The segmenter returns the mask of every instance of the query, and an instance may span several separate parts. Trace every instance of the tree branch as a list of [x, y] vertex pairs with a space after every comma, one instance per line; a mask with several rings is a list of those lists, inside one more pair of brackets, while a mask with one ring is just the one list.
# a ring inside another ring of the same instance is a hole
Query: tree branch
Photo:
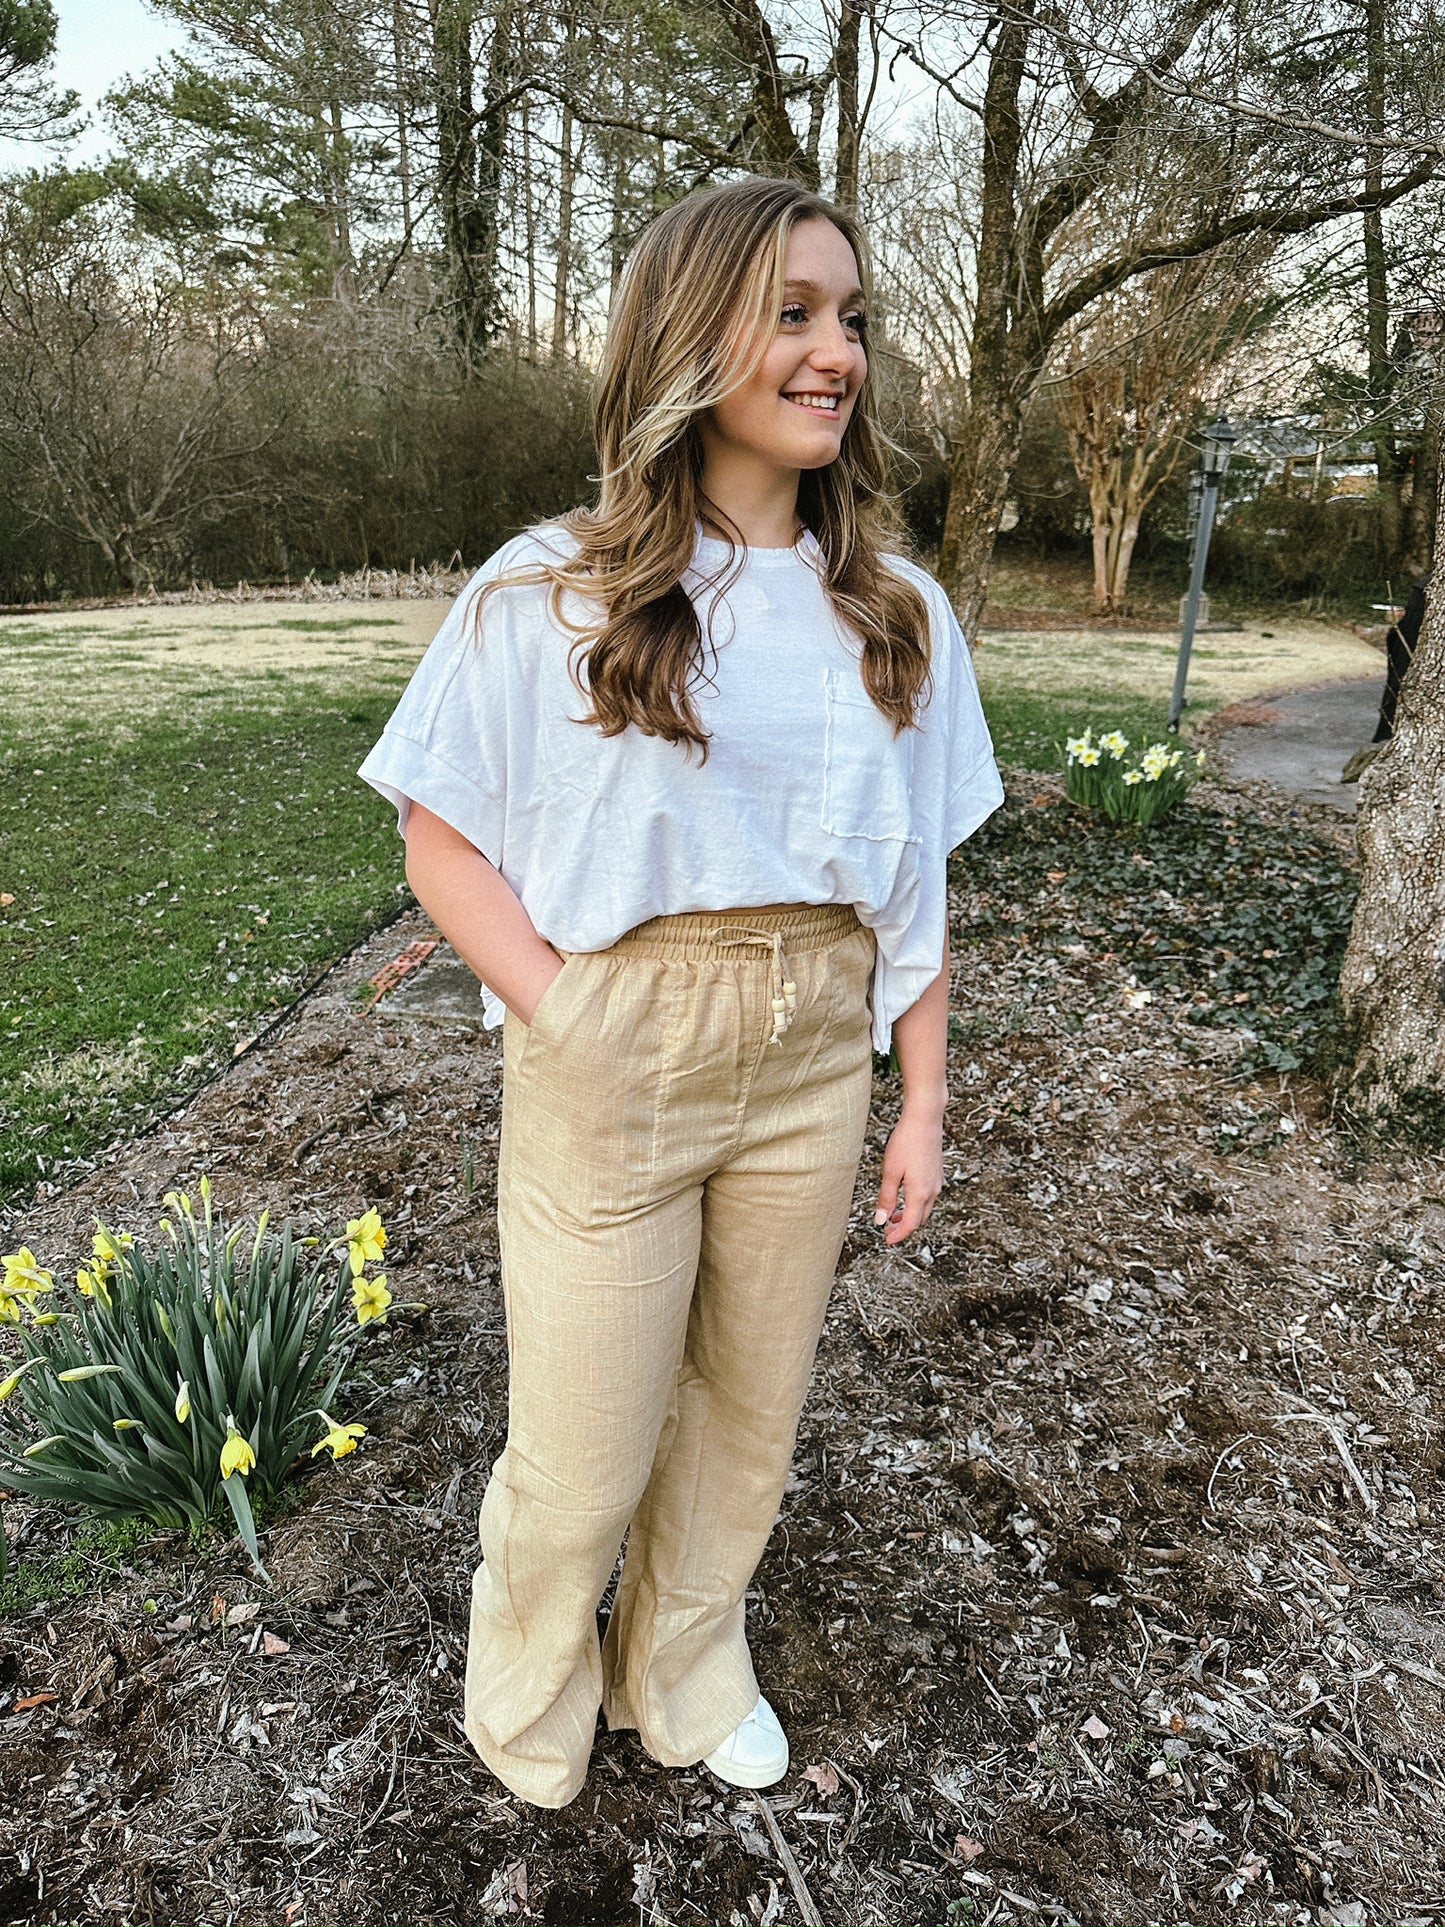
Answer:
[[1377, 192], [1354, 194], [1300, 208], [1271, 207], [1252, 210], [1221, 221], [1208, 222], [1175, 239], [1140, 247], [1104, 261], [1047, 305], [1039, 322], [1039, 340], [1044, 347], [1054, 340], [1062, 327], [1093, 301], [1136, 276], [1165, 265], [1206, 255], [1229, 241], [1251, 234], [1292, 235], [1371, 208], [1389, 206], [1434, 177], [1438, 163], [1434, 155], [1423, 158], [1414, 169]]

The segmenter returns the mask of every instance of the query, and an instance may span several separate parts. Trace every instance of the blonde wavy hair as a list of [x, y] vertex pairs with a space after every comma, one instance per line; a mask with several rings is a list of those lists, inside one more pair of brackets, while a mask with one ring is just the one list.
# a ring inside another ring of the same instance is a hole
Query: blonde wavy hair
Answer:
[[[866, 290], [869, 267], [865, 237], [851, 214], [788, 180], [749, 177], [683, 197], [650, 224], [631, 255], [611, 314], [595, 401], [596, 437], [601, 463], [599, 500], [540, 526], [566, 529], [578, 543], [573, 554], [507, 571], [485, 586], [476, 604], [478, 626], [488, 596], [513, 584], [550, 582], [553, 620], [573, 633], [572, 675], [583, 655], [591, 712], [582, 720], [612, 737], [633, 723], [644, 733], [708, 750], [690, 688], [703, 665], [702, 624], [681, 579], [694, 560], [697, 523], [727, 539], [734, 552], [717, 585], [723, 590], [741, 566], [735, 529], [702, 491], [703, 451], [698, 418], [754, 375], [776, 332], [782, 307], [787, 239], [799, 221], [828, 219], [851, 245]], [[929, 682], [929, 612], [919, 589], [883, 564], [881, 547], [902, 545], [887, 478], [890, 443], [879, 424], [871, 361], [832, 463], [801, 476], [797, 513], [820, 545], [826, 591], [841, 620], [861, 639], [860, 673], [870, 697], [899, 732], [914, 723]], [[570, 592], [586, 599], [594, 614], [575, 619], [563, 614], [562, 597]]]

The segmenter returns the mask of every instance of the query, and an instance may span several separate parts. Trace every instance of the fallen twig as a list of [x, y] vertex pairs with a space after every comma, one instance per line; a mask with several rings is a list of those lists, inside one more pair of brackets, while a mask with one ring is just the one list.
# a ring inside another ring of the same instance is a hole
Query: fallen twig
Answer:
[[1367, 1513], [1373, 1514], [1376, 1509], [1376, 1502], [1334, 1421], [1326, 1414], [1310, 1405], [1297, 1412], [1276, 1415], [1282, 1421], [1309, 1419], [1324, 1425], [1347, 1473], [1355, 1487]]
[[763, 1818], [775, 1851], [787, 1877], [806, 1927], [822, 1927], [822, 1917], [815, 1904], [796, 1860], [780, 1828], [768, 1802], [760, 1792], [755, 1792], [754, 1798]]

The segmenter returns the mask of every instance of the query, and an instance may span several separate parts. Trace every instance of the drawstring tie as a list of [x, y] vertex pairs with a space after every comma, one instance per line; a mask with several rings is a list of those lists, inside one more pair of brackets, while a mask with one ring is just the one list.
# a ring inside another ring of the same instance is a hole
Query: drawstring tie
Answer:
[[796, 984], [787, 973], [788, 968], [783, 949], [781, 931], [766, 931], [753, 926], [733, 925], [718, 925], [708, 933], [711, 940], [721, 945], [740, 944], [761, 944], [771, 947], [773, 954], [772, 1032], [769, 1041], [781, 1045], [782, 1034], [790, 1025], [796, 1012]]

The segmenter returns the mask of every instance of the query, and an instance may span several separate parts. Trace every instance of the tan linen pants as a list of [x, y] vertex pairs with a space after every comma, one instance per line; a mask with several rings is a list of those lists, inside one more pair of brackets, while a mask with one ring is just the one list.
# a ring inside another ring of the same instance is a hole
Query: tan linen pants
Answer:
[[[875, 939], [849, 906], [787, 906], [652, 918], [603, 951], [568, 953], [527, 1025], [506, 1016], [498, 1210], [510, 1369], [509, 1430], [482, 1504], [465, 1688], [465, 1730], [484, 1762], [517, 1795], [545, 1807], [566, 1805], [583, 1786], [600, 1704], [611, 1728], [634, 1727], [657, 1760], [677, 1767], [701, 1760], [752, 1710], [759, 1692], [744, 1633], [744, 1595], [776, 1519], [851, 1201], [871, 1097], [870, 983]], [[627, 1552], [604, 1647], [599, 1648], [595, 1614], [626, 1531]], [[796, 985], [796, 1015], [774, 1042], [774, 998], [786, 977]]]

